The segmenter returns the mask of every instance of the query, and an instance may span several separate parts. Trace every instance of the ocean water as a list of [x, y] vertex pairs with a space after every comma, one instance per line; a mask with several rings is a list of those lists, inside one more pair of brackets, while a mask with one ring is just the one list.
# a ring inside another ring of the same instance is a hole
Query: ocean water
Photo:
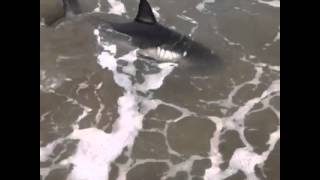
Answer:
[[[276, 0], [169, 0], [165, 1], [149, 0], [159, 23], [186, 35], [208, 47], [218, 55], [224, 65], [221, 69], [194, 73], [180, 67], [175, 62], [151, 63], [141, 60], [137, 54], [138, 50], [127, 46], [131, 39], [123, 39], [122, 43], [115, 43], [113, 38], [118, 34], [113, 32], [106, 33], [103, 24], [104, 20], [117, 21], [121, 19], [129, 20], [135, 17], [139, 1], [101, 0], [92, 2], [94, 9], [71, 18], [62, 19], [50, 26], [40, 24], [40, 179], [47, 180], [236, 180], [275, 180], [280, 179], [280, 1]], [[101, 18], [94, 21], [92, 17]], [[80, 4], [88, 1], [80, 0]]]

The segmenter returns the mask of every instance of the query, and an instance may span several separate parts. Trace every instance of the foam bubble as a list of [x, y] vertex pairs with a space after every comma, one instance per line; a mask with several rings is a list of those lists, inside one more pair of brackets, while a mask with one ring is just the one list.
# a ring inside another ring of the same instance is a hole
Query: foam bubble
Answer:
[[121, 15], [125, 13], [126, 13], [126, 9], [124, 5], [121, 1], [117, 0], [108, 0], [108, 2], [111, 6], [111, 8], [110, 8], [108, 13], [111, 14]]
[[247, 148], [239, 148], [235, 150], [229, 164], [231, 168], [240, 169], [248, 176], [253, 178], [247, 178], [250, 179], [259, 179], [255, 177], [255, 166], [258, 164], [262, 163], [264, 160], [265, 159], [261, 156], [253, 152]]
[[97, 7], [92, 11], [97, 12], [101, 12], [101, 0], [98, 0], [97, 5]]
[[265, 4], [276, 8], [280, 8], [280, 0], [265, 1], [263, 0], [256, 0], [260, 3]]
[[204, 0], [196, 6], [196, 9], [201, 12], [203, 12], [205, 9], [205, 4], [210, 3], [215, 3], [215, 0]]
[[153, 13], [155, 16], [158, 22], [160, 19], [160, 15], [159, 10], [160, 12], [160, 7], [153, 7], [152, 9]]

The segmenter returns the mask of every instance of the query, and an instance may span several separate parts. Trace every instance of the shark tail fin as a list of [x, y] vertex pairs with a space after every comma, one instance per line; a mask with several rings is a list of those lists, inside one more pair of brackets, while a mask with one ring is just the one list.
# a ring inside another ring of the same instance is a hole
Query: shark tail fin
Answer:
[[156, 19], [153, 13], [152, 9], [150, 5], [147, 1], [148, 0], [140, 0], [138, 12], [136, 17], [135, 20], [137, 22], [149, 24], [153, 24], [157, 23]]

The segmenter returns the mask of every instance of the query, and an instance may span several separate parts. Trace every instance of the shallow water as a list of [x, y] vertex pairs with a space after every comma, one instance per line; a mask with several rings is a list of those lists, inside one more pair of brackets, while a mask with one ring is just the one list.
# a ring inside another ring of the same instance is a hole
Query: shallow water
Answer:
[[[151, 64], [138, 58], [135, 49], [117, 44], [105, 33], [100, 25], [104, 21], [90, 22], [91, 13], [68, 19], [63, 19], [51, 27], [40, 25], [40, 179], [47, 180], [180, 180], [223, 180], [261, 179], [276, 180], [280, 178], [280, 1], [246, 0], [173, 0], [163, 1], [149, 0], [160, 23], [189, 36], [213, 50], [224, 63], [223, 69], [192, 73], [172, 63]], [[105, 15], [93, 15], [117, 21], [111, 14], [127, 18], [134, 17], [138, 6], [138, 1], [98, 0], [94, 12], [105, 12]]]

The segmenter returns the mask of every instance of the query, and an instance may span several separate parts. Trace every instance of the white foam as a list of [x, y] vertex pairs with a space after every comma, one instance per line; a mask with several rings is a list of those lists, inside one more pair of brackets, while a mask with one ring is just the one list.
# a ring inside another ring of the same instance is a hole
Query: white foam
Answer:
[[95, 96], [97, 99], [99, 103], [99, 108], [96, 114], [95, 119], [96, 124], [98, 124], [100, 121], [102, 117], [102, 113], [105, 108], [105, 105], [104, 105], [100, 96], [97, 92], [97, 90], [98, 90], [102, 87], [103, 83], [104, 82], [100, 82], [99, 84], [95, 86], [95, 90], [94, 92]]
[[161, 179], [166, 179], [168, 177], [174, 177], [178, 171], [183, 171], [187, 172], [189, 177], [193, 176], [191, 174], [191, 173], [193, 165], [195, 160], [199, 160], [203, 159], [202, 157], [197, 155], [194, 155], [192, 156], [186, 160], [182, 162], [177, 164], [172, 164], [169, 160], [168, 164], [170, 164], [170, 168], [168, 172], [166, 172], [166, 175]]
[[172, 70], [178, 65], [174, 63], [163, 63], [158, 66], [163, 70], [158, 74], [155, 74], [145, 75], [145, 81], [141, 84], [137, 84], [136, 86], [138, 91], [139, 90], [143, 92], [147, 92], [146, 91], [160, 88], [163, 83], [165, 77], [172, 72]]
[[101, 0], [98, 0], [97, 3], [97, 7], [92, 11], [97, 12], [101, 12]]
[[122, 15], [123, 14], [127, 12], [125, 7], [123, 3], [119, 0], [108, 0], [108, 2], [111, 6], [111, 7], [108, 12], [110, 14]]
[[[73, 170], [68, 179], [73, 180], [78, 180], [82, 179], [91, 180], [103, 180], [108, 179], [108, 175], [110, 168], [110, 164], [122, 151], [125, 145], [132, 143], [133, 139], [130, 135], [132, 131], [123, 127], [118, 131], [112, 134], [108, 134], [101, 130], [95, 128], [91, 128], [79, 130], [75, 130], [70, 136], [70, 138], [75, 139], [79, 139], [80, 141], [78, 145], [76, 153], [70, 160], [74, 166]], [[120, 118], [119, 121], [124, 120]]]
[[219, 151], [220, 138], [220, 134], [224, 125], [222, 119], [218, 117], [209, 117], [215, 124], [216, 125], [216, 129], [214, 134], [211, 140], [210, 139], [210, 144], [211, 144], [209, 156], [211, 161], [211, 167], [206, 170], [205, 172], [204, 179], [206, 180], [210, 180], [213, 178], [217, 179], [220, 176], [221, 170], [219, 166], [223, 161], [221, 153]]
[[78, 83], [78, 88], [76, 90], [76, 94], [78, 95], [80, 90], [82, 90], [88, 88], [89, 86], [88, 82], [83, 82], [79, 84]]
[[204, 0], [196, 6], [196, 9], [201, 12], [205, 10], [205, 4], [210, 3], [215, 3], [215, 0]]
[[60, 73], [58, 74], [53, 75], [49, 74], [44, 70], [40, 70], [40, 90], [44, 92], [51, 92], [60, 87], [65, 80], [66, 80], [66, 76], [65, 75]]
[[[115, 53], [114, 53], [105, 51], [101, 53], [98, 58], [98, 62], [102, 68], [107, 68], [111, 70], [115, 70], [115, 69], [117, 66], [116, 62], [110, 60], [114, 58]], [[114, 45], [110, 45], [109, 47], [105, 46], [107, 47], [105, 48], [114, 49], [115, 52], [116, 50], [116, 46]]]
[[160, 19], [160, 15], [159, 10], [160, 12], [160, 7], [153, 7], [152, 9], [153, 13], [155, 16], [158, 22]]
[[280, 27], [278, 28], [279, 30], [276, 35], [274, 39], [272, 40], [275, 42], [279, 40], [280, 40]]
[[270, 134], [269, 139], [267, 143], [268, 144], [270, 145], [267, 151], [264, 152], [260, 155], [247, 148], [248, 147], [240, 148], [236, 149], [229, 163], [229, 165], [228, 169], [237, 169], [242, 171], [246, 174], [247, 178], [247, 179], [254, 180], [259, 180], [259, 179], [255, 174], [255, 167], [261, 165], [259, 166], [263, 165], [274, 148], [276, 144], [280, 138], [280, 129], [278, 126], [278, 129]]
[[263, 0], [257, 0], [257, 2], [271, 6], [276, 8], [280, 8], [280, 0], [265, 1]]
[[253, 180], [256, 179], [260, 179], [256, 177], [255, 172], [255, 167], [256, 165], [261, 163], [264, 162], [264, 158], [261, 156], [257, 154], [246, 148], [239, 148], [237, 149], [236, 149], [229, 163], [229, 166], [232, 168], [239, 169], [243, 171], [247, 176], [247, 179]]
[[120, 15], [120, 16], [127, 12], [126, 8], [123, 3], [119, 0], [108, 0], [108, 2], [110, 5], [111, 6], [108, 12], [109, 14], [113, 14]]
[[45, 21], [45, 20], [42, 16], [40, 19], [40, 30], [41, 28], [42, 27], [46, 26]]
[[256, 58], [256, 56], [254, 55], [249, 55], [249, 58], [252, 59]]
[[181, 19], [191, 23], [194, 24], [198, 24], [198, 22], [192, 18], [185, 15], [177, 15], [177, 17]]
[[53, 151], [56, 146], [60, 143], [61, 143], [62, 139], [58, 139], [50, 143], [43, 147], [40, 147], [40, 161], [42, 161], [43, 162], [48, 160], [50, 155], [50, 153], [51, 155]]

